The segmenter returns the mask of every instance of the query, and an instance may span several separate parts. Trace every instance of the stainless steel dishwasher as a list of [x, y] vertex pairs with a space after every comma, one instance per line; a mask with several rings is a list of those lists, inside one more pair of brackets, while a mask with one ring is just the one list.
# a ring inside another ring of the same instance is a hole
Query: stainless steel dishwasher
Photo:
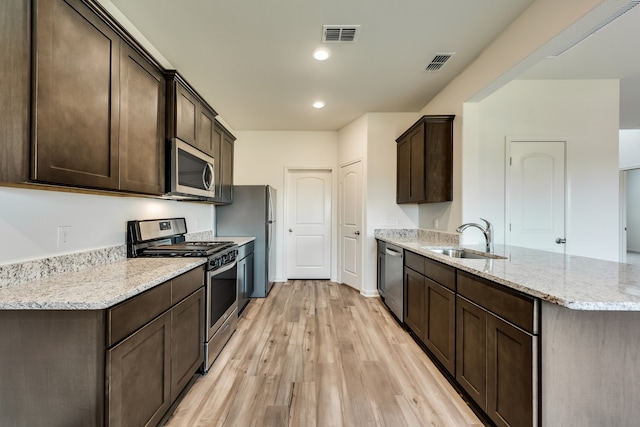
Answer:
[[386, 242], [384, 272], [384, 302], [400, 322], [404, 322], [403, 311], [404, 298], [403, 297], [404, 292], [403, 287], [403, 249]]

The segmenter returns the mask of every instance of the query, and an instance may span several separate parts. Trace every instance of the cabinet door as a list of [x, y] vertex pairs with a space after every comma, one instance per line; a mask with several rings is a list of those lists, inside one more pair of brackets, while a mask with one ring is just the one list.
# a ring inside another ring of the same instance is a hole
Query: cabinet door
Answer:
[[452, 121], [448, 119], [444, 121], [437, 119], [433, 121], [427, 120], [426, 123], [425, 145], [424, 160], [425, 158], [424, 169], [426, 186], [424, 189], [424, 202], [430, 203], [437, 202], [450, 201], [454, 198], [452, 193], [453, 161]]
[[487, 311], [463, 298], [456, 296], [456, 380], [467, 392], [485, 413], [487, 408], [487, 366], [486, 362], [487, 324]]
[[409, 140], [405, 138], [397, 144], [397, 186], [396, 191], [397, 195], [396, 200], [397, 203], [408, 203], [410, 200], [410, 190], [411, 158], [411, 152]]
[[404, 321], [415, 334], [423, 341], [426, 327], [425, 308], [425, 277], [409, 268], [405, 268], [404, 293], [405, 304], [404, 307]]
[[176, 137], [193, 146], [197, 146], [196, 136], [197, 132], [198, 106], [198, 101], [185, 87], [180, 84], [176, 84], [176, 107]]
[[171, 325], [172, 334], [171, 349], [171, 401], [175, 400], [192, 378], [194, 374], [202, 364], [204, 360], [204, 342], [205, 296], [204, 289], [202, 288], [172, 308], [171, 313], [172, 320]]
[[533, 363], [533, 351], [535, 337], [515, 327], [490, 313], [487, 317], [487, 376], [488, 380], [487, 397], [487, 413], [497, 426], [534, 426], [534, 386], [536, 374]]
[[410, 143], [411, 156], [410, 163], [410, 193], [409, 202], [421, 202], [425, 200], [425, 139], [424, 126], [419, 126], [408, 136]]
[[37, 82], [35, 111], [34, 165], [32, 178], [39, 181], [109, 189], [118, 189], [118, 129], [119, 125], [118, 108], [120, 60], [120, 38], [109, 26], [102, 21], [79, 0], [35, 1], [36, 31], [36, 70]]
[[164, 157], [165, 87], [164, 78], [160, 71], [130, 47], [123, 42], [121, 59], [120, 96], [120, 189], [144, 193], [159, 194], [164, 193]]
[[246, 294], [247, 298], [251, 297], [254, 291], [255, 286], [254, 265], [254, 253], [252, 252], [245, 258], [246, 262], [246, 275], [245, 279], [246, 287]]
[[221, 181], [220, 185], [221, 193], [221, 202], [226, 203], [232, 203], [233, 195], [233, 172], [234, 150], [234, 140], [228, 133], [223, 133], [223, 137], [221, 143], [221, 163], [220, 161], [221, 168], [220, 175]]
[[211, 112], [199, 105], [198, 112], [196, 140], [196, 148], [215, 158], [217, 154], [214, 147], [215, 143], [214, 121], [215, 117]]
[[428, 278], [425, 278], [426, 290], [425, 300], [426, 310], [426, 324], [425, 337], [424, 341], [427, 347], [453, 376], [455, 372], [455, 294], [450, 290]]
[[171, 312], [166, 312], [111, 349], [107, 351], [107, 390], [106, 407], [109, 426], [136, 426], [157, 425], [170, 406], [170, 370]]

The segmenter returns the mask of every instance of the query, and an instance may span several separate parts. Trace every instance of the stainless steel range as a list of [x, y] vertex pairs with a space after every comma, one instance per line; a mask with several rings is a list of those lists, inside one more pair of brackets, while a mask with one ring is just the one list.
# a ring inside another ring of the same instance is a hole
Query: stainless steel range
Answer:
[[236, 259], [238, 252], [236, 244], [230, 241], [186, 241], [185, 236], [187, 231], [185, 218], [131, 221], [127, 222], [127, 249], [128, 257], [206, 257], [205, 276], [206, 297], [204, 349], [205, 359], [202, 371], [206, 373], [236, 328], [238, 317], [238, 300]]

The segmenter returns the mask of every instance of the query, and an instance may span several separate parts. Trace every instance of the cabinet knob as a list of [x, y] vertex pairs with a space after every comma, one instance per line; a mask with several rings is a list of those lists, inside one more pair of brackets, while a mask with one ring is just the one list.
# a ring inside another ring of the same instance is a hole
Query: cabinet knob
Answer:
[[566, 243], [566, 239], [564, 238], [556, 238], [555, 242], [558, 244], [564, 244]]
[[288, 231], [290, 232], [293, 232], [293, 229], [291, 228], [290, 227]]
[[354, 234], [356, 235], [360, 235], [360, 231], [355, 231]]

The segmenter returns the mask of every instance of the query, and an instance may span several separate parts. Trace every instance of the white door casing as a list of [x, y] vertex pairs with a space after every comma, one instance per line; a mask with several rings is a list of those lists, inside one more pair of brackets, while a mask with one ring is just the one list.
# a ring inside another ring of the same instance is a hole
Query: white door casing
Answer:
[[331, 224], [332, 174], [331, 170], [321, 169], [290, 169], [287, 171], [286, 208], [287, 216], [285, 230], [287, 237], [287, 279], [329, 279], [331, 271]]
[[362, 244], [363, 240], [362, 227], [362, 161], [358, 161], [342, 166], [340, 170], [340, 266], [340, 281], [360, 291], [362, 286]]
[[506, 207], [507, 211], [505, 236], [507, 237], [507, 244], [511, 245], [562, 253], [566, 252], [565, 235], [565, 155], [566, 145], [564, 141], [547, 141], [511, 139], [507, 144], [507, 182]]

